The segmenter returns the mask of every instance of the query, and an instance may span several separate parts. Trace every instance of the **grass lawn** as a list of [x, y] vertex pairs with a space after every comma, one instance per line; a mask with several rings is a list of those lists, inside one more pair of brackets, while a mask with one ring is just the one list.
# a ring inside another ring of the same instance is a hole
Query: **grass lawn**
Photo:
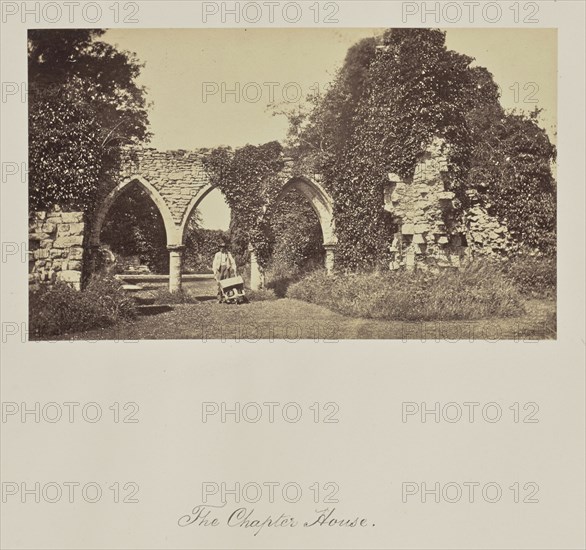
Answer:
[[446, 340], [536, 340], [556, 338], [555, 314], [556, 308], [554, 301], [532, 300], [524, 304], [527, 312], [523, 317], [474, 321], [424, 322], [383, 321], [348, 317], [319, 306], [288, 298], [270, 301], [260, 301], [238, 306], [218, 304], [215, 300], [202, 299], [196, 303], [169, 306], [167, 311], [151, 315], [142, 315], [132, 322], [125, 322], [111, 327], [61, 336], [59, 340], [101, 340], [218, 339], [233, 340], [284, 339], [295, 341], [300, 339], [329, 340], [353, 339]]

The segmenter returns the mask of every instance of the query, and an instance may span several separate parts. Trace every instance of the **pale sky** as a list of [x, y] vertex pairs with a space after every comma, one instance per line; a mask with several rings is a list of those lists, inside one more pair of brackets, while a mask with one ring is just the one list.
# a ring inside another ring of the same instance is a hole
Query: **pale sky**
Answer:
[[[190, 149], [228, 145], [233, 147], [285, 139], [287, 127], [286, 117], [272, 115], [267, 107], [271, 101], [296, 105], [317, 89], [323, 90], [342, 63], [349, 47], [364, 37], [378, 35], [381, 29], [315, 29], [110, 29], [104, 36], [104, 40], [137, 54], [138, 59], [145, 64], [139, 82], [147, 87], [149, 100], [154, 103], [149, 116], [153, 138], [150, 145], [160, 149]], [[555, 29], [492, 29], [447, 29], [447, 44], [449, 48], [476, 58], [475, 64], [487, 67], [501, 88], [504, 107], [531, 111], [536, 106], [544, 109], [542, 124], [554, 141], [557, 121], [557, 35]], [[206, 228], [227, 229], [230, 212], [218, 190], [207, 196], [200, 206]]]

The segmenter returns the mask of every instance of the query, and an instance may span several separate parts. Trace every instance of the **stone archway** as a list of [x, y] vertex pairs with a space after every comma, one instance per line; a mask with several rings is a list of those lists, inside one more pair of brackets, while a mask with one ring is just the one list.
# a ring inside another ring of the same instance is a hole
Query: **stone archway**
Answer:
[[213, 191], [220, 188], [213, 184], [208, 184], [199, 189], [195, 197], [194, 196], [188, 205], [184, 213], [178, 230], [181, 244], [185, 245], [185, 231], [189, 220], [192, 214], [196, 211], [203, 200]]
[[[317, 216], [322, 230], [324, 247], [326, 252], [325, 267], [328, 274], [332, 274], [334, 269], [335, 255], [335, 250], [337, 243], [333, 213], [333, 201], [322, 185], [305, 177], [297, 176], [288, 180], [279, 193], [273, 204], [276, 205], [285, 195], [294, 190], [302, 194], [309, 202]], [[209, 184], [200, 188], [189, 204], [185, 211], [179, 228], [180, 242], [184, 246], [185, 231], [189, 218], [205, 198], [215, 189], [220, 188], [215, 185]], [[254, 247], [254, 243], [250, 243], [251, 279], [250, 283], [253, 290], [257, 290], [264, 285], [264, 276], [258, 264]], [[266, 213], [270, 215], [270, 211]]]
[[290, 179], [282, 188], [274, 203], [276, 205], [285, 195], [294, 190], [302, 194], [308, 201], [317, 215], [322, 230], [323, 238], [323, 244], [326, 252], [325, 263], [325, 267], [328, 274], [332, 274], [334, 269], [335, 257], [335, 249], [337, 245], [337, 238], [335, 234], [335, 225], [333, 211], [333, 200], [329, 194], [320, 183], [303, 176], [297, 176]]
[[131, 186], [138, 185], [145, 191], [157, 207], [165, 226], [168, 245], [180, 244], [178, 232], [169, 208], [160, 194], [155, 187], [150, 184], [143, 176], [133, 176], [126, 179], [115, 187], [106, 197], [97, 210], [94, 216], [90, 238], [90, 245], [95, 246], [100, 245], [100, 236], [103, 225], [107, 215], [110, 209], [120, 195]]
[[[186, 226], [191, 216], [197, 209], [201, 203], [210, 193], [216, 189], [221, 190], [219, 186], [210, 183], [200, 188], [187, 207], [185, 211], [179, 227], [179, 231], [182, 245], [184, 248]], [[264, 277], [257, 260], [254, 243], [249, 243], [250, 263], [250, 285], [252, 290], [260, 290], [264, 285]]]
[[144, 190], [155, 205], [162, 218], [164, 224], [167, 242], [167, 246], [170, 256], [170, 276], [169, 287], [172, 292], [181, 288], [181, 252], [182, 248], [181, 235], [167, 204], [157, 189], [142, 176], [132, 176], [126, 178], [109, 193], [95, 212], [91, 226], [90, 241], [90, 250], [94, 251], [99, 247], [102, 228], [109, 211], [120, 195], [134, 185], [138, 185]]
[[185, 150], [161, 151], [151, 148], [134, 147], [130, 146], [123, 150], [118, 178], [119, 184], [102, 202], [94, 217], [90, 241], [93, 246], [99, 244], [101, 228], [108, 210], [121, 192], [134, 182], [140, 184], [156, 205], [164, 221], [169, 255], [169, 291], [173, 293], [181, 290], [182, 281], [181, 274], [182, 268], [184, 220], [186, 216], [186, 212], [195, 201], [196, 197], [203, 199], [202, 190], [209, 188], [210, 182], [203, 163], [205, 150], [189, 151]]
[[[181, 291], [181, 275], [186, 226], [190, 217], [207, 195], [218, 187], [211, 183], [203, 162], [205, 151], [160, 151], [153, 149], [132, 147], [125, 150], [120, 167], [119, 183], [106, 197], [99, 206], [94, 216], [89, 241], [91, 249], [99, 246], [102, 227], [109, 210], [120, 194], [131, 185], [140, 185], [156, 205], [163, 219], [167, 240], [167, 247], [170, 256], [169, 279], [169, 292]], [[320, 183], [303, 176], [290, 177], [288, 169], [281, 175], [285, 183], [276, 199], [275, 204], [286, 194], [292, 190], [299, 192], [309, 201], [319, 220], [323, 235], [323, 243], [326, 250], [326, 270], [331, 273], [334, 267], [334, 250], [337, 243], [333, 217], [333, 202], [330, 196]], [[254, 243], [250, 243], [251, 257], [251, 287], [260, 288], [263, 283], [263, 276], [257, 264]]]
[[[213, 191], [217, 189], [221, 190], [220, 186], [209, 183], [198, 189], [197, 193], [191, 200], [185, 210], [179, 226], [179, 232], [182, 248], [185, 248], [186, 229], [190, 218], [205, 198]], [[251, 288], [254, 290], [259, 290], [262, 286], [262, 279], [252, 244], [249, 247], [251, 258]]]

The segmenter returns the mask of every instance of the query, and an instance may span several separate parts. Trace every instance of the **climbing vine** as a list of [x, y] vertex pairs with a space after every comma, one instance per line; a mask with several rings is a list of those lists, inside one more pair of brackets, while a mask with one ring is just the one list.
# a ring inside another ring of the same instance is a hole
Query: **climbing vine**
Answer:
[[[419, 29], [396, 29], [386, 32], [378, 46], [371, 41], [364, 41], [350, 51], [345, 64], [330, 90], [320, 99], [301, 134], [300, 142], [312, 142], [316, 151], [319, 143], [324, 152], [321, 156], [321, 170], [334, 199], [336, 225], [339, 242], [338, 260], [342, 267], [353, 270], [374, 268], [385, 261], [390, 234], [394, 230], [393, 221], [383, 208], [383, 186], [390, 171], [406, 179], [412, 177], [417, 161], [435, 136], [444, 137], [450, 144], [449, 168], [455, 188], [464, 182], [471, 142], [465, 121], [470, 83], [466, 72], [471, 59], [446, 49], [444, 33], [437, 30]], [[331, 116], [338, 111], [342, 116]]]
[[482, 136], [476, 144], [469, 174], [469, 187], [478, 193], [488, 211], [506, 224], [516, 242], [525, 247], [549, 255], [554, 254], [556, 246], [556, 184], [551, 167], [556, 158], [556, 149], [543, 129], [538, 126], [539, 110], [528, 115], [512, 113], [488, 123], [484, 120], [470, 122], [483, 124]]
[[278, 174], [283, 168], [282, 147], [277, 141], [258, 146], [248, 145], [235, 150], [224, 147], [213, 149], [204, 159], [204, 165], [209, 175], [211, 183], [219, 188], [223, 193], [232, 213], [231, 229], [232, 245], [239, 256], [245, 256], [249, 244], [253, 242], [259, 263], [262, 267], [266, 267], [270, 256], [271, 240], [268, 220], [264, 214], [270, 202], [279, 191]]
[[301, 159], [309, 159], [324, 178], [325, 185], [334, 198], [334, 213], [339, 244], [337, 257], [338, 265], [349, 270], [372, 269], [384, 263], [391, 233], [396, 229], [394, 222], [384, 210], [383, 189], [389, 173], [395, 173], [407, 181], [413, 177], [416, 164], [436, 136], [447, 142], [449, 188], [458, 196], [456, 216], [461, 215], [470, 204], [471, 191], [477, 191], [487, 209], [510, 227], [519, 242], [543, 249], [555, 240], [555, 183], [550, 169], [556, 151], [535, 120], [505, 112], [499, 102], [498, 89], [491, 74], [484, 68], [471, 66], [472, 58], [447, 49], [444, 32], [431, 29], [393, 29], [385, 32], [378, 45], [371, 39], [365, 40], [350, 49], [344, 65], [325, 94], [314, 99], [313, 109], [304, 120], [291, 119], [290, 143]]

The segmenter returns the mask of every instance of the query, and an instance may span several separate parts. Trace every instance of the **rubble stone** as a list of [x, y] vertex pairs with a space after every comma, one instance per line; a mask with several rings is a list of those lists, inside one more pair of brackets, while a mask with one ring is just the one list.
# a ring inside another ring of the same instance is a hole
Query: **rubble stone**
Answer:
[[[459, 267], [470, 254], [496, 256], [505, 254], [513, 247], [508, 229], [495, 218], [489, 215], [485, 209], [476, 204], [461, 215], [456, 212], [455, 203], [458, 199], [449, 186], [446, 176], [449, 147], [443, 140], [435, 138], [415, 168], [413, 179], [401, 179], [395, 174], [389, 174], [384, 191], [384, 207], [392, 216], [402, 236], [402, 242], [392, 244], [389, 250], [393, 253], [395, 262], [411, 267], [412, 258], [415, 254], [417, 269], [429, 265], [440, 267]], [[423, 236], [434, 234], [435, 238]]]
[[66, 282], [77, 289], [81, 288], [84, 252], [83, 246], [85, 229], [84, 214], [80, 212], [65, 212], [59, 207], [55, 207], [47, 211], [37, 211], [29, 218], [29, 247], [31, 251], [29, 266], [29, 281], [30, 285], [47, 284], [54, 284], [57, 280]]

